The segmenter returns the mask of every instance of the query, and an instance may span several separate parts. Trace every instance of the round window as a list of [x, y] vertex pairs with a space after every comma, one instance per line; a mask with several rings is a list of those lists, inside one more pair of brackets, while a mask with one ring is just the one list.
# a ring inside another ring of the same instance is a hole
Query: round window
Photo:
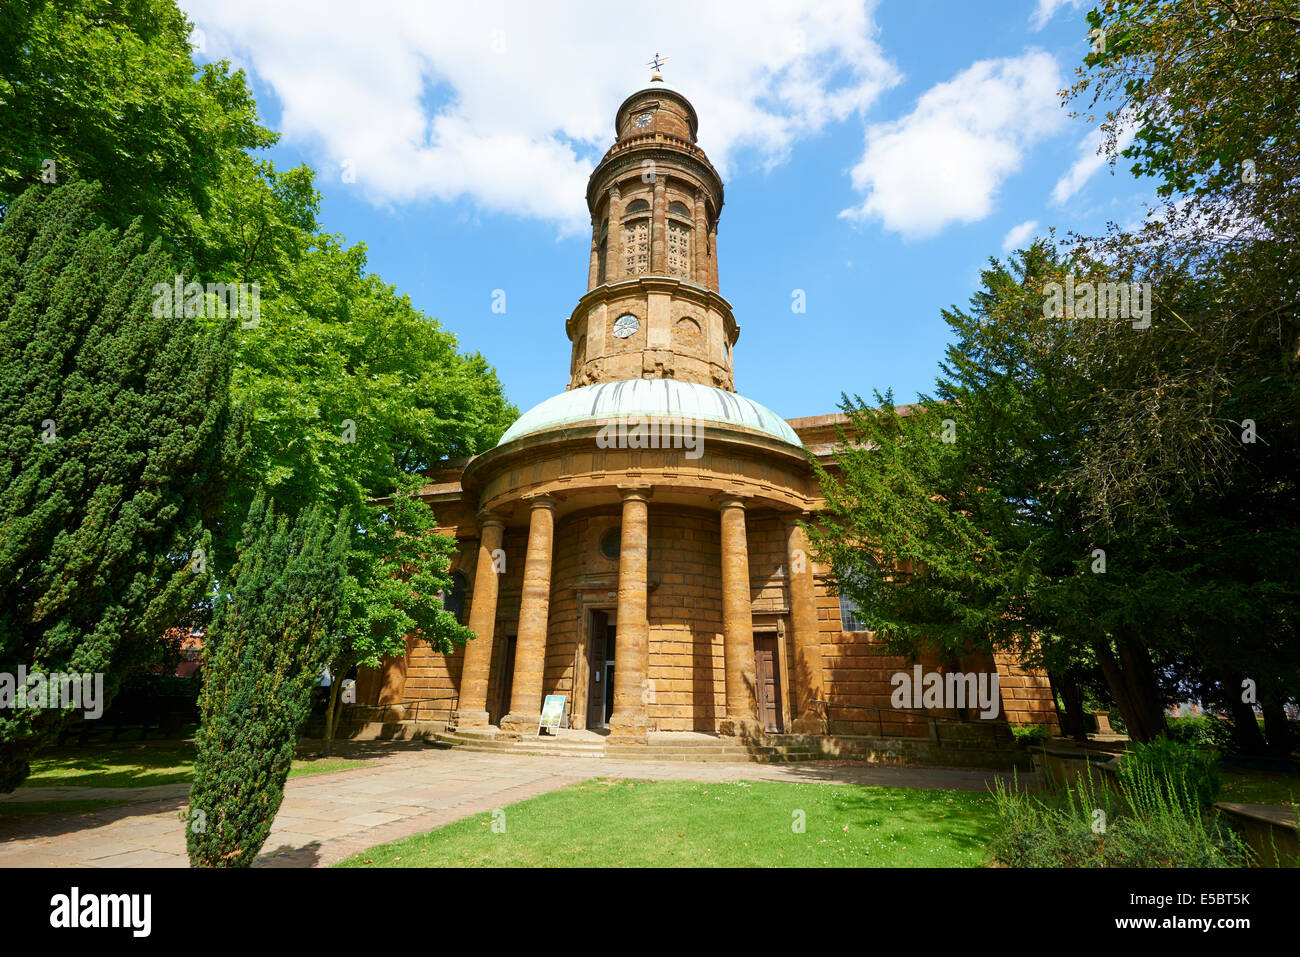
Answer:
[[620, 527], [616, 526], [605, 531], [600, 539], [599, 548], [602, 555], [610, 560], [617, 560], [620, 554], [621, 532]]

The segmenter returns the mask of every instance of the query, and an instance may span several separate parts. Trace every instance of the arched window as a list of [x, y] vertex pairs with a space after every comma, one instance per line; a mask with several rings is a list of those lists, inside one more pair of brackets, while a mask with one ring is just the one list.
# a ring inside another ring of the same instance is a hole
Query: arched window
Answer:
[[458, 570], [451, 573], [451, 588], [442, 594], [442, 601], [443, 607], [454, 615], [458, 623], [465, 624], [465, 606], [468, 594], [468, 581], [465, 575]]
[[637, 199], [630, 202], [626, 208], [625, 215], [631, 215], [650, 211], [650, 204], [645, 200], [641, 199]]
[[862, 569], [849, 569], [837, 568], [834, 573], [837, 585], [842, 631], [851, 632], [867, 631], [861, 607], [846, 591], [844, 585], [847, 581], [853, 590], [859, 593], [869, 589], [877, 572], [873, 559], [867, 558]]

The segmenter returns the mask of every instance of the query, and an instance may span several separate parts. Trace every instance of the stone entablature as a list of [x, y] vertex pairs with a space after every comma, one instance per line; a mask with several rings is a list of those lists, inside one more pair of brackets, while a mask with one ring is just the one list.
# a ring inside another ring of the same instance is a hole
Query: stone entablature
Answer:
[[630, 482], [647, 483], [656, 490], [656, 501], [706, 499], [726, 493], [748, 497], [765, 506], [799, 512], [810, 510], [820, 501], [810, 467], [801, 451], [762, 433], [699, 425], [701, 456], [695, 459], [687, 458], [679, 448], [600, 448], [597, 444], [602, 425], [586, 424], [527, 435], [473, 459], [462, 479], [464, 488], [483, 507], [499, 512], [514, 509], [518, 503], [533, 495], [555, 496], [562, 500], [577, 496], [588, 504], [617, 501], [617, 488]]
[[[565, 325], [572, 347], [570, 389], [615, 380], [649, 378], [671, 378], [734, 391], [733, 348], [740, 334], [729, 302], [715, 292], [692, 283], [664, 276], [644, 276], [596, 287], [581, 298]], [[616, 320], [626, 314], [637, 318], [636, 331], [625, 337], [615, 335]]]

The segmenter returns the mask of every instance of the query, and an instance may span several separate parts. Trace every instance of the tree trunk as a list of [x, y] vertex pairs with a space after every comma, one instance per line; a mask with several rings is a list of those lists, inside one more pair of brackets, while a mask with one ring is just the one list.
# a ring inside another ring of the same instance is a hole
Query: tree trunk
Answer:
[[1060, 714], [1063, 733], [1076, 741], [1083, 742], [1087, 740], [1082, 692], [1075, 677], [1068, 673], [1049, 675], [1050, 680], [1055, 688], [1059, 690], [1064, 707]]
[[1241, 695], [1242, 680], [1240, 674], [1224, 674], [1221, 680], [1223, 691], [1223, 699], [1231, 715], [1233, 724], [1233, 737], [1235, 745], [1240, 752], [1246, 754], [1262, 754], [1265, 750], [1265, 742], [1259, 728], [1256, 715], [1252, 706], [1243, 701]]
[[1094, 646], [1103, 674], [1127, 727], [1129, 736], [1135, 741], [1146, 743], [1165, 732], [1164, 708], [1154, 674], [1154, 669], [1147, 651], [1129, 637], [1121, 635], [1116, 637], [1114, 651], [1109, 641], [1100, 639]]
[[326, 724], [323, 745], [323, 753], [327, 756], [331, 755], [335, 731], [337, 709], [339, 696], [339, 687], [342, 681], [332, 674], [332, 677], [326, 711]]
[[1294, 736], [1283, 707], [1282, 701], [1277, 696], [1269, 695], [1261, 701], [1264, 723], [1264, 731], [1267, 742], [1267, 748], [1270, 753], [1281, 756], [1289, 756], [1295, 745]]

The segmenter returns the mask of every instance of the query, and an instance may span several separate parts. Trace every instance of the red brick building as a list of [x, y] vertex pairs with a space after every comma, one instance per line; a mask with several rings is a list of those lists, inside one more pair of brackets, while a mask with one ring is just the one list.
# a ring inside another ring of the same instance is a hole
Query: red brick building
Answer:
[[[592, 216], [588, 287], [565, 324], [573, 348], [567, 390], [524, 413], [495, 448], [433, 476], [424, 493], [443, 530], [461, 543], [450, 602], [479, 637], [447, 657], [413, 639], [405, 659], [361, 677], [359, 702], [397, 707], [394, 717], [535, 735], [544, 694], [565, 695], [571, 725], [639, 741], [650, 731], [687, 731], [747, 735], [786, 732], [837, 736], [927, 734], [926, 728], [891, 708], [892, 677], [913, 664], [883, 654], [871, 634], [856, 629], [852, 607], [836, 598], [830, 570], [812, 563], [799, 520], [814, 521], [821, 499], [805, 450], [829, 462], [840, 415], [787, 420], [734, 391], [733, 359], [741, 330], [720, 291], [716, 250], [724, 184], [697, 142], [697, 113], [683, 96], [657, 83], [628, 97], [616, 113], [616, 140], [590, 177], [586, 197]], [[1057, 725], [1046, 676], [1026, 673], [1009, 661], [961, 661], [961, 670], [999, 673], [1002, 709], [996, 721]]]

